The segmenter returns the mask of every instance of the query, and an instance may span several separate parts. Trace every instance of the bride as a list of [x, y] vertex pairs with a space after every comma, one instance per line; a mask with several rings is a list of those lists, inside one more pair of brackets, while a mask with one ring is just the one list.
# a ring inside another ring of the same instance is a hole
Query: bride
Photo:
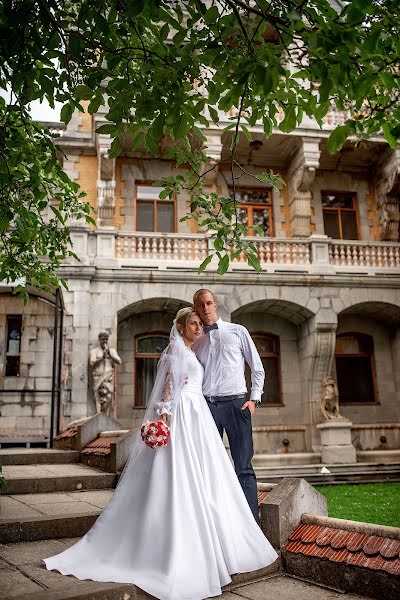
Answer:
[[123, 474], [112, 498], [92, 528], [79, 542], [58, 555], [45, 559], [47, 569], [84, 579], [107, 582], [132, 583], [161, 600], [199, 600], [220, 595], [222, 587], [231, 581], [231, 574], [253, 571], [273, 563], [278, 556], [257, 524], [249, 507], [202, 393], [203, 368], [191, 349], [192, 344], [202, 333], [201, 320], [192, 308], [182, 308], [177, 314], [171, 332], [169, 345], [160, 358], [156, 380], [145, 414], [145, 419], [162, 419], [170, 424], [171, 434], [167, 445], [155, 450], [147, 446], [138, 435]]

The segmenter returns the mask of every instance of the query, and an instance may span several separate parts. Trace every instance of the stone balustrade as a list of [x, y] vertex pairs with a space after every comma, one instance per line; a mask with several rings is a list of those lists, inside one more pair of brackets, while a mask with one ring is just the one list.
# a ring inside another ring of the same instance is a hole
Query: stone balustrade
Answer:
[[[280, 270], [327, 274], [341, 272], [373, 274], [382, 270], [391, 270], [400, 274], [400, 244], [390, 242], [350, 241], [332, 240], [326, 236], [314, 235], [309, 238], [290, 239], [254, 237], [248, 239], [256, 246], [264, 270], [271, 272]], [[98, 242], [106, 235], [107, 239], [107, 251], [99, 251], [98, 256], [115, 261], [124, 266], [130, 266], [158, 268], [197, 268], [213, 248], [213, 240], [205, 234], [134, 233], [104, 232], [97, 230]], [[230, 264], [234, 270], [249, 268], [244, 252]], [[214, 260], [207, 269], [214, 270], [218, 264]]]

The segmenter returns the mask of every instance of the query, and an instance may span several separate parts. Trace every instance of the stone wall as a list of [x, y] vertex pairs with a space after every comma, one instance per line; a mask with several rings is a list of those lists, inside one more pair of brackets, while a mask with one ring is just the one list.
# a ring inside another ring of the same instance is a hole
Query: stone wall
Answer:
[[[16, 435], [30, 435], [42, 437], [48, 437], [50, 425], [49, 421], [52, 379], [52, 366], [54, 323], [54, 306], [45, 300], [32, 297], [25, 306], [17, 297], [10, 295], [0, 295], [0, 435], [12, 437]], [[20, 365], [20, 376], [5, 376], [7, 315], [12, 316], [22, 315], [22, 323]]]

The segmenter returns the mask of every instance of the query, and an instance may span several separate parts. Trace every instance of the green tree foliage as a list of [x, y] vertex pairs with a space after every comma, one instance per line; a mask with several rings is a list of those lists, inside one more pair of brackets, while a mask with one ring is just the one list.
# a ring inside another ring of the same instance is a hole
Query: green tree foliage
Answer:
[[[248, 128], [261, 121], [267, 138], [275, 127], [289, 134], [307, 114], [319, 123], [332, 105], [349, 114], [347, 122], [332, 133], [328, 141], [329, 152], [335, 153], [350, 135], [356, 140], [381, 133], [394, 149], [400, 136], [399, 78], [400, 48], [400, 6], [397, 0], [310, 1], [304, 0], [178, 0], [4, 0], [1, 6], [1, 41], [0, 87], [12, 89], [11, 104], [0, 103], [0, 125], [3, 139], [1, 155], [1, 236], [4, 252], [1, 277], [27, 276], [27, 280], [41, 286], [56, 281], [51, 271], [68, 251], [68, 234], [64, 223], [72, 211], [88, 219], [88, 207], [81, 202], [81, 212], [76, 205], [78, 193], [59, 168], [49, 135], [31, 122], [26, 108], [32, 100], [45, 99], [53, 106], [55, 100], [63, 102], [61, 118], [67, 124], [75, 109], [82, 110], [81, 101], [88, 101], [89, 113], [95, 113], [107, 98], [109, 123], [99, 129], [113, 138], [110, 156], [115, 158], [121, 151], [121, 135], [131, 136], [133, 149], [143, 144], [152, 155], [158, 154], [157, 141], [167, 134], [176, 144], [171, 152], [178, 164], [187, 165], [187, 175], [168, 179], [166, 194], [186, 188], [190, 190], [190, 215], [213, 232], [220, 273], [226, 272], [230, 257], [245, 250], [250, 264], [258, 271], [260, 267], [255, 248], [243, 240], [245, 231], [237, 221], [235, 200], [204, 193], [203, 174], [209, 161], [199, 142], [205, 142], [202, 128], [219, 123], [219, 112], [236, 108], [236, 116], [231, 122], [232, 138], [230, 157], [232, 175], [243, 167], [237, 161], [236, 146], [240, 134], [251, 138]], [[49, 199], [57, 199], [55, 217], [50, 226], [41, 215]], [[279, 185], [279, 177], [266, 172], [259, 177], [271, 185]], [[49, 256], [45, 266], [38, 266], [36, 254]], [[13, 234], [7, 234], [11, 223]]]

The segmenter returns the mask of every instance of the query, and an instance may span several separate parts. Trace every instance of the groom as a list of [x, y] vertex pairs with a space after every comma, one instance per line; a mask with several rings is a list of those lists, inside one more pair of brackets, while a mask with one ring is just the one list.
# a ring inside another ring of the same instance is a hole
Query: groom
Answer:
[[[196, 340], [192, 347], [205, 371], [203, 386], [203, 392], [221, 437], [225, 429], [228, 439], [236, 473], [250, 507], [257, 522], [259, 522], [256, 477], [252, 466], [253, 448], [251, 416], [261, 402], [264, 380], [264, 370], [260, 357], [247, 329], [241, 325], [222, 321], [217, 314], [217, 303], [212, 293], [206, 289], [200, 289], [194, 294], [193, 304], [202, 321], [205, 335]], [[245, 362], [250, 366], [252, 382], [250, 400], [246, 402], [247, 392], [244, 372]]]

